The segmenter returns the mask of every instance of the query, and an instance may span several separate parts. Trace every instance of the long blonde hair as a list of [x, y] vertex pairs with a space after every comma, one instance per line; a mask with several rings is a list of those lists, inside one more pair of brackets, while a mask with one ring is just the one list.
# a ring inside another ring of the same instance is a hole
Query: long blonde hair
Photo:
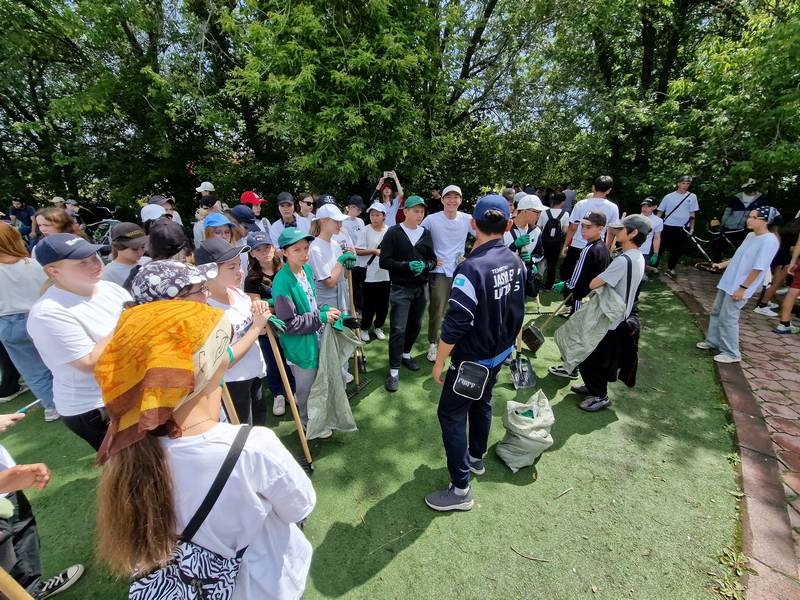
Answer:
[[168, 560], [177, 541], [173, 483], [166, 456], [155, 434], [148, 434], [145, 438], [111, 456], [104, 466], [98, 488], [96, 537], [97, 541], [97, 554], [115, 574], [130, 576], [133, 571], [147, 572], [164, 565]]

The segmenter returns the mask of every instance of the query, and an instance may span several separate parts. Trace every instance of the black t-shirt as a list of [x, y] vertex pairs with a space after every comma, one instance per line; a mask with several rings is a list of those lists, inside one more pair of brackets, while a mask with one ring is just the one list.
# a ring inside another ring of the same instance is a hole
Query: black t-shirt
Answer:
[[265, 276], [260, 279], [248, 276], [245, 280], [244, 285], [244, 292], [250, 294], [256, 294], [263, 300], [268, 300], [272, 298], [271, 280]]

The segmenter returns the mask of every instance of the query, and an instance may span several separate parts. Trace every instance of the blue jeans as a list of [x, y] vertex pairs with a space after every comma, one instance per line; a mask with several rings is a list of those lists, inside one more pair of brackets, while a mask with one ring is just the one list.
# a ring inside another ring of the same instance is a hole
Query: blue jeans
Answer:
[[0, 316], [0, 340], [7, 351], [13, 363], [36, 398], [40, 400], [43, 408], [48, 409], [55, 408], [53, 401], [53, 382], [51, 373], [42, 360], [26, 330], [27, 312]]
[[[275, 355], [273, 352], [267, 336], [259, 336], [259, 343], [267, 365], [267, 372], [266, 377], [267, 385], [273, 397], [280, 395], [286, 396]], [[286, 362], [285, 357], [281, 354], [281, 358], [286, 372], [288, 381], [293, 393], [296, 389], [293, 373]]]
[[718, 290], [710, 315], [708, 330], [706, 336], [706, 341], [719, 349], [724, 354], [740, 359], [741, 355], [739, 349], [739, 320], [741, 308], [746, 304], [747, 300], [735, 301], [732, 296], [721, 290]]

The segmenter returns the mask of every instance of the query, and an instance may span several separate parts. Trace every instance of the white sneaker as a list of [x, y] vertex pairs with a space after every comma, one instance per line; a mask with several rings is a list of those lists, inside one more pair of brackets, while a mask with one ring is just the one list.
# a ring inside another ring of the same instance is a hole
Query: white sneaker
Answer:
[[19, 390], [18, 390], [9, 396], [3, 396], [0, 400], [0, 404], [7, 402], [11, 402], [15, 398], [23, 394], [28, 391], [28, 386], [23, 383], [19, 385]]
[[285, 405], [285, 397], [282, 395], [277, 395], [274, 397], [272, 413], [276, 416], [280, 416], [284, 415], [286, 410]]
[[427, 359], [428, 361], [433, 363], [436, 361], [437, 357], [437, 345], [435, 344], [430, 344], [429, 349], [427, 353]]
[[386, 337], [384, 333], [381, 328], [378, 328], [374, 329], [374, 334], [376, 338], [377, 339], [382, 341], [386, 339]]
[[776, 291], [776, 295], [784, 295], [788, 292], [789, 288], [788, 287], [785, 287], [781, 288]]
[[354, 376], [350, 373], [348, 372], [344, 374], [344, 380], [345, 384], [348, 384], [354, 381]]
[[729, 355], [723, 354], [719, 354], [714, 356], [714, 360], [719, 363], [727, 364], [740, 362], [741, 359]]
[[319, 434], [318, 439], [329, 439], [333, 434], [332, 430], [328, 428], [327, 427], [324, 431]]
[[371, 338], [370, 337], [369, 333], [366, 331], [361, 331], [360, 335], [360, 339], [364, 342], [369, 342]]
[[60, 415], [55, 408], [44, 409], [44, 422], [52, 422], [60, 419]]
[[707, 350], [711, 350], [716, 348], [716, 346], [706, 341], [702, 341], [695, 344], [698, 349]]
[[779, 304], [774, 302], [771, 302], [771, 301], [767, 303], [767, 307], [774, 310], [775, 308], [776, 310], [779, 306]]
[[769, 317], [777, 317], [779, 314], [767, 306], [763, 307], [757, 307], [752, 311], [757, 314]]

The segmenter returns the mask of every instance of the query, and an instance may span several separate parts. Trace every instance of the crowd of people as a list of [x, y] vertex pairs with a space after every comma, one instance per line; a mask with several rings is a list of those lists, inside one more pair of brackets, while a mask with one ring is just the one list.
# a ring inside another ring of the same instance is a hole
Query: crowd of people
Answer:
[[[507, 187], [478, 199], [471, 213], [460, 211], [464, 198], [458, 184], [434, 189], [429, 199], [404, 193], [397, 174], [389, 170], [380, 178], [368, 202], [353, 194], [340, 207], [333, 195], [281, 192], [275, 200], [280, 218], [271, 222], [262, 214], [268, 199], [246, 190], [232, 208], [220, 200], [212, 182], [201, 182], [194, 224], [187, 230], [170, 197], [155, 194], [139, 211], [140, 221], [114, 224], [108, 249], [88, 239], [69, 200], [54, 198], [51, 206], [37, 210], [14, 200], [8, 220], [0, 223], [0, 362], [3, 403], [29, 389], [43, 408], [45, 422], [59, 421], [96, 451], [102, 472], [98, 495], [98, 546], [103, 560], [117, 573], [135, 576], [131, 589], [148, 599], [180, 579], [171, 568], [211, 569], [196, 577], [211, 589], [232, 589], [234, 598], [301, 598], [311, 559], [311, 547], [301, 531], [317, 500], [309, 478], [267, 426], [269, 407], [262, 385], [268, 386], [274, 416], [286, 414], [288, 395], [295, 400], [303, 428], [309, 421], [309, 394], [321, 371], [321, 347], [328, 324], [357, 331], [362, 343], [386, 343], [389, 367], [382, 384], [389, 394], [400, 390], [401, 374], [422, 369], [413, 352], [428, 310], [426, 359], [441, 390], [438, 413], [450, 482], [423, 498], [436, 511], [470, 510], [473, 505], [470, 477], [483, 475], [492, 414], [492, 388], [522, 333], [526, 302], [547, 289], [564, 297], [564, 313], [580, 334], [581, 358], [548, 367], [552, 375], [582, 382], [571, 387], [583, 411], [594, 412], [612, 407], [608, 383], [635, 379], [639, 291], [667, 254], [666, 274], [674, 278], [700, 208], [687, 175], [660, 201], [647, 196], [636, 214], [625, 215], [610, 198], [614, 183], [608, 175], [595, 178], [589, 196], [578, 201], [570, 185], [543, 194]], [[739, 236], [738, 226], [746, 228], [731, 259], [713, 266], [723, 272], [703, 349], [719, 349], [716, 362], [738, 362], [738, 315], [749, 298], [763, 293], [755, 312], [773, 316], [771, 301], [791, 277], [776, 332], [798, 333], [790, 318], [800, 287], [795, 271], [800, 252], [795, 221], [776, 231], [776, 214], [750, 181], [723, 214], [722, 227]], [[70, 587], [84, 570], [79, 564], [50, 579], [42, 579], [34, 520], [22, 488], [46, 485], [50, 474], [43, 465], [18, 466], [1, 446], [0, 483], [15, 507], [0, 523], [10, 531], [32, 527], [25, 552], [14, 535], [0, 540], [0, 563], [37, 598], [44, 598]], [[354, 380], [347, 360], [334, 376], [343, 386]], [[25, 415], [5, 415], [0, 428], [9, 428]], [[598, 320], [590, 311], [601, 304], [612, 307]], [[234, 408], [223, 409], [226, 391]]]

